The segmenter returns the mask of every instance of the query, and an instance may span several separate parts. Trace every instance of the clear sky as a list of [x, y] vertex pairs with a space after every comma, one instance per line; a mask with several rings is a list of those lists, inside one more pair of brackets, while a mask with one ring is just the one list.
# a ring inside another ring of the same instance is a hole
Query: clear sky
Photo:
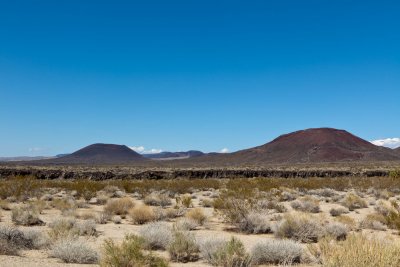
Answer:
[[320, 1], [281, 0], [277, 1], [193, 1], [115, 1], [75, 1], [13, 1], [0, 2], [0, 156], [47, 155], [70, 152], [94, 142], [112, 143], [170, 151], [194, 149], [216, 152], [226, 147], [231, 151], [263, 144], [281, 134], [305, 128], [326, 126], [345, 129], [367, 140], [400, 137], [400, 1]]

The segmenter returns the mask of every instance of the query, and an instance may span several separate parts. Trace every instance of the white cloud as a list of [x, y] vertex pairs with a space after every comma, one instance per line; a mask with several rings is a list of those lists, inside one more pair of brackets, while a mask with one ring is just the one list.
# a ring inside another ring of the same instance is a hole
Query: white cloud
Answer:
[[137, 146], [139, 147], [132, 146], [130, 147], [129, 148], [139, 153], [144, 153], [142, 152], [146, 149], [142, 146]]
[[374, 145], [387, 147], [391, 148], [395, 148], [400, 147], [400, 138], [385, 138], [387, 139], [383, 139], [371, 141]]
[[144, 146], [133, 146], [129, 147], [129, 148], [141, 154], [155, 154], [163, 152], [163, 150], [161, 149], [157, 149], [153, 148], [153, 149], [146, 150]]
[[229, 149], [228, 148], [224, 148], [220, 150], [219, 153], [229, 153]]

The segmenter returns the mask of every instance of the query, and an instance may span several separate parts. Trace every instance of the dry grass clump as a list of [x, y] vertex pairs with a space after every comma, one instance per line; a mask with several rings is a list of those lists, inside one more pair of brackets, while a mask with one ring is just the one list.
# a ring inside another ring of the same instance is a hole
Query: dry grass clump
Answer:
[[178, 262], [188, 262], [197, 261], [199, 257], [199, 251], [200, 253], [199, 247], [196, 242], [194, 235], [192, 233], [185, 231], [175, 231], [173, 234], [173, 238], [167, 249], [169, 253], [172, 260]]
[[207, 240], [200, 245], [200, 249], [202, 257], [209, 263], [214, 266], [238, 267], [236, 266], [244, 267], [251, 266], [251, 256], [247, 253], [243, 244], [239, 239], [233, 237], [228, 241], [220, 239], [211, 239]]
[[98, 253], [87, 245], [87, 244], [80, 240], [68, 238], [67, 239], [59, 240], [51, 247], [49, 254], [53, 257], [58, 258], [67, 263], [73, 263], [86, 264], [97, 263], [99, 258]]
[[356, 209], [367, 208], [368, 206], [366, 201], [359, 196], [353, 193], [348, 193], [344, 199], [343, 200], [341, 204], [345, 207], [352, 211]]
[[200, 201], [202, 202], [200, 202], [203, 207], [213, 207], [213, 200], [206, 198], [204, 198]]
[[193, 207], [192, 196], [190, 194], [186, 194], [184, 195], [178, 196], [176, 199], [176, 205], [178, 206], [182, 206], [186, 208], [187, 208]]
[[165, 194], [153, 193], [151, 193], [144, 198], [144, 203], [151, 206], [159, 206], [163, 207], [171, 205], [171, 200], [169, 196]]
[[109, 200], [105, 206], [104, 207], [104, 212], [107, 213], [111, 215], [118, 215], [122, 217], [124, 217], [128, 214], [130, 209], [132, 209], [135, 205], [135, 204], [132, 199], [131, 199], [127, 197], [123, 197], [125, 198], [115, 199]]
[[17, 225], [29, 226], [36, 225], [43, 225], [44, 223], [39, 217], [39, 212], [36, 210], [28, 206], [19, 206], [21, 207], [16, 207], [12, 210], [11, 217], [13, 222]]
[[392, 242], [371, 238], [367, 238], [366, 236], [359, 234], [349, 235], [345, 241], [337, 242], [333, 242], [328, 239], [324, 239], [319, 242], [318, 245], [310, 247], [312, 253], [324, 267], [352, 267], [356, 266], [375, 267], [383, 267], [400, 266], [400, 246], [398, 242]]
[[97, 234], [95, 221], [91, 220], [88, 220], [80, 222], [73, 218], [61, 218], [56, 220], [49, 224], [50, 229], [49, 232], [49, 236], [54, 240], [62, 239], [80, 236], [84, 235], [89, 236], [94, 236]]
[[76, 208], [76, 204], [74, 200], [69, 198], [63, 198], [61, 199], [55, 199], [50, 202], [50, 206], [61, 211], [62, 212], [64, 212], [68, 210], [74, 209]]
[[335, 208], [331, 208], [329, 212], [330, 212], [331, 216], [335, 217], [340, 216], [340, 215], [349, 213], [349, 210], [347, 208], [343, 207], [339, 207]]
[[207, 217], [204, 213], [203, 209], [201, 208], [196, 208], [187, 212], [185, 216], [197, 222], [199, 224], [197, 225], [202, 225], [207, 221]]
[[300, 263], [304, 253], [304, 249], [302, 245], [298, 243], [291, 240], [281, 240], [267, 239], [260, 243], [256, 244], [253, 248], [251, 253], [252, 257], [252, 263], [255, 265], [266, 265], [270, 264], [287, 265], [291, 265], [295, 263]]
[[160, 249], [165, 250], [171, 242], [172, 238], [172, 228], [167, 224], [164, 222], [155, 222], [149, 224], [142, 227], [139, 232], [145, 243], [145, 247], [149, 249]]
[[13, 227], [7, 226], [0, 226], [0, 255], [18, 255], [20, 249], [39, 249], [47, 246], [48, 242], [48, 238], [39, 231], [33, 230], [21, 230]]
[[156, 219], [156, 215], [153, 208], [149, 206], [143, 204], [143, 205], [133, 207], [133, 208], [129, 210], [129, 215], [131, 219], [134, 224], [144, 224], [148, 222], [155, 221]]
[[86, 220], [97, 220], [98, 216], [94, 211], [90, 211], [84, 210], [86, 211], [80, 211], [75, 213], [75, 217], [79, 219]]
[[174, 229], [182, 231], [186, 231], [195, 230], [199, 225], [196, 221], [190, 218], [185, 217], [177, 220], [174, 224]]
[[306, 212], [314, 213], [318, 213], [320, 212], [319, 201], [315, 198], [308, 196], [307, 196], [300, 199], [296, 200], [291, 203], [292, 208], [299, 211]]
[[113, 240], [109, 239], [104, 242], [103, 247], [103, 251], [100, 264], [103, 267], [167, 267], [168, 263], [162, 258], [155, 256], [150, 253], [145, 253], [143, 250], [143, 239], [134, 235], [127, 235], [124, 239], [121, 244], [116, 244]]
[[268, 218], [265, 214], [258, 212], [256, 212], [252, 211], [244, 217], [238, 225], [239, 230], [246, 233], [253, 234], [270, 233], [271, 231], [271, 226]]
[[291, 215], [293, 214], [288, 214], [284, 216], [282, 221], [278, 222], [275, 226], [274, 233], [276, 237], [281, 238], [288, 238], [297, 241], [306, 243], [317, 242], [320, 237], [324, 235], [323, 229], [320, 223], [316, 218], [309, 216], [305, 214], [299, 214]]

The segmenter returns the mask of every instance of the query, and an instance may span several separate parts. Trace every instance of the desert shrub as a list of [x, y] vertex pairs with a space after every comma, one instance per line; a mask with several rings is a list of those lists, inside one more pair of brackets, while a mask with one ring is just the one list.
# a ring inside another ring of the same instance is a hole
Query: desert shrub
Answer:
[[319, 237], [323, 236], [323, 230], [321, 225], [318, 220], [312, 217], [306, 215], [300, 214], [293, 215], [289, 214], [284, 217], [284, 219], [276, 224], [274, 229], [274, 233], [276, 237], [281, 238], [287, 238], [292, 239], [296, 241], [308, 243], [313, 242], [317, 242]]
[[172, 204], [170, 197], [168, 195], [164, 194], [151, 193], [144, 198], [144, 203], [148, 205], [155, 206], [160, 206], [164, 207]]
[[97, 252], [91, 248], [84, 242], [76, 239], [67, 238], [62, 240], [57, 241], [51, 248], [50, 253], [49, 251], [50, 256], [60, 259], [67, 263], [75, 263], [84, 264], [97, 263], [99, 258]]
[[297, 198], [297, 194], [295, 192], [289, 191], [291, 192], [287, 191], [282, 191], [279, 196], [279, 201], [292, 201], [296, 199]]
[[291, 205], [293, 209], [304, 212], [316, 213], [320, 212], [319, 201], [314, 197], [308, 196], [306, 196], [292, 202]]
[[97, 194], [96, 200], [97, 198], [96, 204], [98, 205], [102, 205], [106, 204], [109, 200], [109, 197], [108, 196], [103, 194], [99, 194], [98, 196]]
[[304, 252], [302, 245], [298, 243], [291, 240], [280, 240], [268, 239], [263, 242], [256, 244], [253, 248], [251, 253], [252, 259], [253, 264], [258, 265], [277, 264], [286, 266], [295, 263], [300, 263]]
[[340, 215], [336, 217], [336, 221], [346, 225], [349, 229], [354, 230], [357, 228], [357, 223], [354, 219], [349, 216], [345, 215]]
[[376, 212], [383, 215], [383, 216], [387, 216], [392, 212], [397, 212], [397, 210], [393, 205], [391, 202], [388, 201], [378, 200], [374, 208]]
[[330, 188], [322, 188], [318, 189], [310, 190], [309, 189], [308, 194], [315, 195], [323, 197], [333, 197], [338, 194], [337, 193], [336, 191]]
[[28, 207], [33, 210], [40, 214], [42, 213], [44, 209], [48, 208], [48, 204], [43, 200], [37, 200], [29, 202], [29, 203]]
[[340, 215], [349, 213], [349, 210], [347, 208], [343, 207], [339, 207], [335, 208], [331, 208], [329, 212], [330, 212], [331, 216], [335, 217], [340, 216]]
[[371, 214], [369, 214], [360, 222], [360, 226], [361, 228], [377, 230], [382, 231], [386, 231], [387, 229], [387, 225], [386, 227], [387, 222], [385, 216], [381, 214], [375, 213]]
[[231, 198], [233, 197], [226, 198], [223, 196], [214, 200], [214, 209], [223, 217], [225, 221], [235, 224], [240, 223], [252, 209], [252, 204], [249, 199], [245, 199]]
[[112, 217], [112, 222], [116, 224], [121, 224], [122, 220], [123, 219], [119, 216], [117, 215]]
[[209, 238], [201, 241], [199, 246], [201, 257], [205, 260], [212, 265], [217, 265], [216, 256], [217, 251], [222, 250], [225, 245], [227, 242], [227, 240], [219, 238]]
[[134, 203], [130, 198], [126, 197], [125, 198], [117, 199], [113, 199], [108, 201], [104, 208], [104, 212], [109, 214], [112, 215], [118, 215], [122, 217], [124, 217], [128, 214], [130, 209], [134, 208], [135, 204]]
[[174, 228], [177, 230], [187, 231], [194, 230], [199, 226], [198, 222], [190, 218], [185, 217], [177, 220], [174, 224]]
[[4, 255], [15, 256], [19, 255], [19, 251], [18, 248], [17, 248], [5, 240], [1, 239], [0, 240], [0, 255]]
[[140, 229], [140, 235], [143, 239], [145, 243], [145, 247], [151, 249], [161, 249], [165, 250], [168, 246], [170, 243], [172, 239], [172, 228], [167, 224], [163, 222], [155, 222], [144, 226]]
[[103, 212], [98, 213], [95, 218], [96, 223], [101, 224], [105, 224], [111, 219], [111, 215], [103, 211]]
[[4, 210], [11, 210], [10, 203], [9, 201], [5, 200], [0, 200], [0, 208]]
[[186, 208], [189, 208], [193, 206], [192, 200], [192, 196], [189, 194], [184, 194], [186, 195], [182, 195], [176, 198], [176, 202], [179, 207], [180, 205]]
[[168, 263], [162, 258], [152, 255], [154, 254], [144, 253], [143, 250], [143, 239], [139, 237], [132, 235], [127, 235], [124, 239], [121, 244], [116, 244], [113, 240], [109, 239], [104, 241], [103, 247], [103, 251], [100, 265], [104, 267], [167, 267]]
[[39, 213], [34, 209], [28, 206], [22, 206], [12, 209], [12, 213], [11, 216], [13, 222], [17, 225], [31, 226], [32, 225], [43, 225], [44, 223], [39, 217]]
[[201, 205], [204, 207], [213, 207], [213, 200], [205, 198], [206, 199], [202, 199], [201, 201]]
[[238, 238], [232, 237], [229, 241], [214, 239], [207, 240], [201, 244], [200, 248], [202, 257], [207, 260], [207, 262], [214, 266], [239, 267], [245, 267], [251, 265], [251, 260], [250, 256], [246, 251], [243, 244]]
[[261, 213], [257, 212], [251, 212], [245, 216], [238, 225], [239, 230], [246, 233], [253, 234], [267, 233], [271, 232], [271, 227], [267, 216]]
[[69, 238], [75, 237], [80, 235], [93, 236], [97, 234], [96, 229], [96, 223], [92, 220], [88, 220], [79, 222], [73, 218], [61, 218], [55, 220], [49, 224], [50, 229], [49, 232], [49, 236], [54, 240]]
[[171, 260], [179, 262], [187, 262], [196, 261], [199, 257], [199, 247], [196, 242], [194, 235], [189, 232], [185, 231], [174, 231], [172, 241], [167, 248], [171, 258]]
[[275, 200], [270, 200], [268, 201], [259, 201], [258, 200], [256, 209], [265, 209], [274, 210], [279, 213], [283, 213], [287, 211], [287, 209], [283, 204], [278, 202]]
[[79, 235], [82, 236], [95, 236], [97, 233], [96, 228], [96, 224], [94, 220], [84, 220], [86, 221], [79, 222], [74, 225], [74, 227]]
[[77, 208], [76, 207], [75, 203], [73, 199], [55, 199], [51, 201], [50, 205], [54, 208], [59, 210], [63, 212], [67, 210], [73, 209]]
[[344, 199], [341, 204], [345, 207], [352, 211], [356, 209], [366, 208], [367, 206], [367, 205], [366, 201], [359, 196], [353, 193], [348, 193]]
[[42, 232], [43, 231], [30, 229], [28, 230], [24, 230], [23, 233], [26, 239], [31, 240], [32, 244], [32, 249], [40, 249], [45, 248], [51, 243], [47, 234]]
[[197, 225], [202, 225], [206, 222], [207, 218], [208, 217], [204, 214], [203, 209], [199, 208], [195, 208], [186, 213], [186, 217], [191, 219], [197, 222], [199, 224]]
[[324, 235], [326, 235], [334, 238], [337, 240], [345, 240], [349, 231], [348, 227], [344, 224], [337, 222], [330, 222], [329, 224], [325, 225], [324, 230]]
[[145, 205], [139, 205], [141, 206], [137, 206], [129, 210], [129, 215], [131, 219], [134, 224], [142, 224], [153, 221], [156, 219], [156, 215], [153, 208], [149, 206]]
[[81, 212], [76, 212], [75, 215], [76, 218], [84, 220], [96, 220], [97, 216], [97, 214], [95, 212], [91, 211], [79, 211]]
[[25, 232], [17, 228], [9, 226], [0, 226], [0, 240], [4, 241], [10, 246], [16, 249], [30, 249], [34, 248], [33, 240], [25, 235]]
[[391, 178], [395, 179], [399, 179], [400, 177], [400, 170], [392, 170], [394, 171], [390, 171], [389, 176]]
[[366, 236], [358, 234], [348, 235], [348, 238], [344, 241], [332, 243], [329, 239], [323, 239], [315, 246], [309, 248], [311, 252], [324, 267], [347, 267], [360, 266], [381, 267], [400, 266], [400, 244], [381, 239], [367, 238]]

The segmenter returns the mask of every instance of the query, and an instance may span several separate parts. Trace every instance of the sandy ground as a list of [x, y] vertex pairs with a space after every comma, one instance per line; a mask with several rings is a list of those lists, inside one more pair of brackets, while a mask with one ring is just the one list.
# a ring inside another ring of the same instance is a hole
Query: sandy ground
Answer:
[[[224, 223], [219, 217], [214, 214], [213, 208], [204, 208], [205, 212], [209, 217], [209, 222], [198, 230], [193, 231], [198, 239], [213, 237], [218, 238], [229, 238], [232, 236], [238, 237], [244, 244], [249, 251], [257, 243], [269, 238], [274, 238], [272, 234], [251, 235], [239, 233], [229, 230], [230, 226]], [[0, 255], [0, 266], [9, 267], [46, 267], [53, 266], [57, 267], [90, 266], [97, 266], [99, 265], [79, 264], [67, 264], [58, 259], [49, 257], [48, 251], [44, 250], [31, 250], [22, 252], [20, 256], [6, 256]], [[142, 226], [131, 224], [128, 219], [123, 219], [121, 224], [115, 224], [112, 222], [97, 225], [98, 236], [87, 238], [88, 244], [98, 251], [101, 251], [101, 247], [104, 240], [110, 238], [117, 241], [122, 240], [126, 234], [137, 234]], [[56, 218], [62, 216], [60, 211], [53, 209], [45, 209], [40, 217], [46, 224], [50, 223]], [[348, 215], [357, 221], [361, 221], [366, 215], [374, 211], [374, 206], [368, 206], [370, 207], [350, 212]], [[322, 217], [323, 215], [330, 219], [329, 210], [334, 207], [338, 207], [341, 205], [322, 202], [320, 204]], [[194, 267], [211, 266], [200, 260], [194, 263], [171, 263], [170, 266], [183, 266]], [[12, 225], [11, 216], [11, 211], [2, 211], [2, 216], [0, 225]], [[103, 206], [95, 205], [89, 205], [88, 209], [78, 209], [78, 211], [83, 211], [87, 210], [99, 212], [103, 210]], [[370, 234], [385, 235], [394, 235], [391, 231], [382, 232], [370, 230], [362, 230]], [[203, 198], [201, 193], [197, 193], [197, 197], [194, 201], [194, 207], [199, 206], [199, 200]], [[34, 226], [28, 228], [32, 229], [40, 229], [44, 231], [49, 230], [48, 226]], [[284, 205], [291, 211], [290, 202], [284, 202]], [[169, 253], [164, 252], [156, 252], [167, 258]], [[134, 200], [138, 203], [142, 200]], [[167, 222], [172, 225], [174, 222]], [[19, 227], [23, 229], [28, 227]]]

